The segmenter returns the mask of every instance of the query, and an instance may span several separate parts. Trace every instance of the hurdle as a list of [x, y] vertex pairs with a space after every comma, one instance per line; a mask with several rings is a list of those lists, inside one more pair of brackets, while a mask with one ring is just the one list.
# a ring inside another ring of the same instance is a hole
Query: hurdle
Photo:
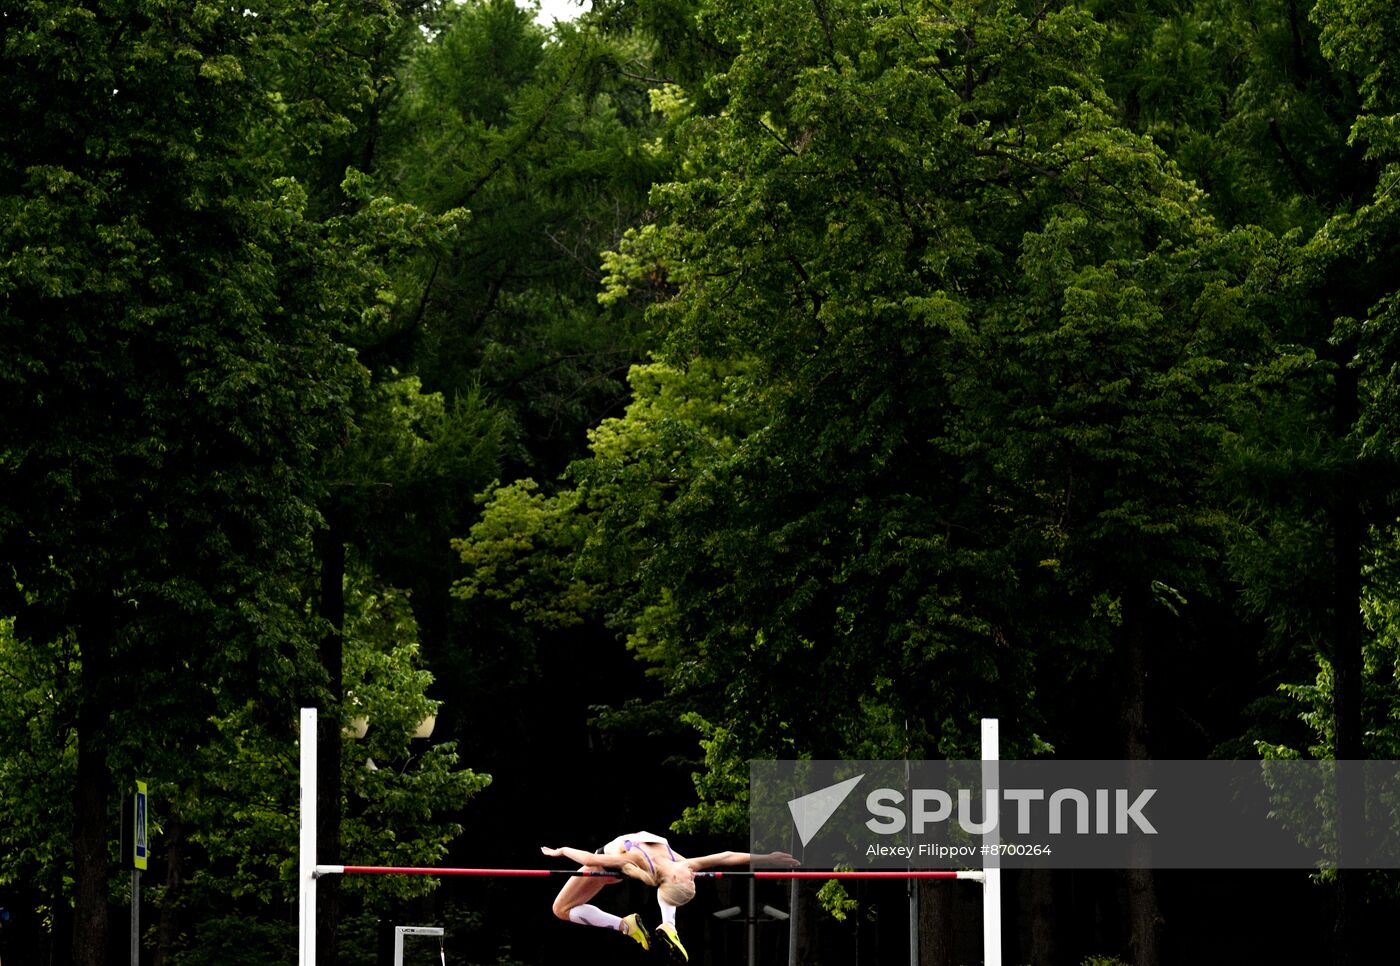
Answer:
[[[623, 877], [619, 871], [599, 870], [422, 867], [318, 864], [316, 854], [318, 749], [316, 708], [302, 708], [300, 714], [299, 757], [300, 761], [298, 881], [298, 966], [315, 966], [317, 950], [317, 882], [322, 876], [351, 874], [489, 877]], [[990, 863], [982, 870], [715, 870], [697, 871], [696, 878], [748, 877], [753, 879], [806, 880], [936, 879], [974, 881], [982, 885], [984, 966], [1002, 966], [1000, 871], [995, 857], [999, 836], [994, 825], [982, 841], [991, 848]], [[999, 724], [997, 719], [981, 720], [982, 761], [983, 788], [998, 788]]]

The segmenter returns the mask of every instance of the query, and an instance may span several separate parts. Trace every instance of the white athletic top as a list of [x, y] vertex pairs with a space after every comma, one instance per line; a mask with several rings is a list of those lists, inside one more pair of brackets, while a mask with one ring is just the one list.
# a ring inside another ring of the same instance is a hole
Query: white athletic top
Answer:
[[678, 861], [677, 857], [665, 837], [644, 831], [639, 831], [615, 838], [599, 851], [609, 854], [614, 848], [620, 846], [623, 852], [630, 851], [632, 846], [644, 844], [653, 844], [665, 847], [672, 861]]

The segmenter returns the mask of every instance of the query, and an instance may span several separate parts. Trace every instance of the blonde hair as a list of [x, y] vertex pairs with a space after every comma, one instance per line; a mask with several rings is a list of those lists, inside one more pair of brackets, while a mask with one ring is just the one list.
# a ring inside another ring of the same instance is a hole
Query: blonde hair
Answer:
[[669, 881], [658, 881], [658, 877], [651, 871], [629, 862], [621, 866], [621, 872], [625, 875], [657, 889], [661, 900], [672, 906], [682, 906], [694, 898], [696, 891], [694, 883], [680, 883]]
[[621, 871], [624, 875], [638, 880], [651, 887], [658, 887], [658, 883], [655, 876], [652, 872], [630, 862], [625, 864], [621, 867]]
[[659, 885], [658, 890], [660, 899], [673, 906], [680, 906], [686, 904], [694, 898], [696, 891], [694, 883], [680, 883], [668, 881]]

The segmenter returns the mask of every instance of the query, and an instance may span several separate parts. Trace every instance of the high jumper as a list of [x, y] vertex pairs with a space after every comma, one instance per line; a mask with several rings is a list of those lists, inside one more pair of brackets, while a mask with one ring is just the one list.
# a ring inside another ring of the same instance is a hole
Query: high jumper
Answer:
[[[800, 862], [786, 852], [774, 852], [758, 856], [745, 852], [728, 851], [690, 858], [677, 854], [665, 837], [641, 831], [619, 836], [594, 852], [570, 847], [541, 847], [542, 854], [566, 858], [579, 864], [581, 872], [615, 871], [656, 888], [661, 917], [657, 932], [680, 957], [688, 961], [688, 955], [679, 937], [676, 926], [676, 910], [694, 897], [696, 873], [716, 867], [759, 864], [793, 869]], [[638, 913], [620, 917], [592, 905], [591, 901], [604, 887], [619, 882], [618, 878], [585, 875], [568, 879], [554, 901], [552, 909], [555, 916], [565, 921], [618, 931], [639, 943], [645, 949], [650, 947], [649, 934]]]

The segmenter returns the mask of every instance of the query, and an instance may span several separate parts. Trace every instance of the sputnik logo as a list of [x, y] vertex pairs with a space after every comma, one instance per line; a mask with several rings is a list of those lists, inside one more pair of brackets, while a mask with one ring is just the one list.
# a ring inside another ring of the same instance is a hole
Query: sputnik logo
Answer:
[[806, 847], [863, 778], [863, 774], [791, 800], [787, 804], [802, 845]]

